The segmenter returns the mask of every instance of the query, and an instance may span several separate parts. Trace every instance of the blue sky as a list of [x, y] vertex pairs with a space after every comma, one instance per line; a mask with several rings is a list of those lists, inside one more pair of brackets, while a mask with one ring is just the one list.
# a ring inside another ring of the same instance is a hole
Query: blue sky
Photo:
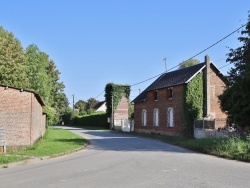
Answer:
[[[107, 82], [113, 82], [119, 84], [134, 84], [159, 74], [166, 70], [162, 58], [167, 56], [167, 68], [169, 69], [177, 65], [184, 60], [188, 59], [246, 23], [250, 4], [250, 0], [148, 0], [42, 0], [38, 1], [30, 0], [0, 0], [1, 4], [0, 19], [0, 24], [5, 29], [14, 33], [15, 37], [19, 39], [25, 49], [29, 44], [35, 44], [43, 51], [47, 53], [56, 64], [61, 73], [61, 79], [66, 86], [65, 92], [70, 102], [72, 102], [72, 95], [75, 94], [75, 101], [88, 99], [99, 95], [104, 89]], [[237, 48], [240, 44], [237, 39], [241, 34], [235, 33], [214, 47], [196, 57], [199, 61], [204, 61], [204, 57], [207, 53], [218, 68], [226, 65], [226, 55], [230, 48]], [[139, 89], [143, 90], [154, 80], [151, 80], [142, 84], [132, 87], [131, 99], [138, 95]], [[219, 70], [225, 74], [230, 66]], [[104, 94], [102, 94], [97, 100], [104, 100]]]

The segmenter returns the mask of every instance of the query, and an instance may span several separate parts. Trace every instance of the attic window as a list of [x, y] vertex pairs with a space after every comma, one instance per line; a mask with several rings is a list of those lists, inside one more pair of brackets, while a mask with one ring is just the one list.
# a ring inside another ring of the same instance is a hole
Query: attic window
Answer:
[[173, 87], [169, 88], [167, 90], [167, 98], [172, 99], [173, 97]]
[[158, 99], [158, 91], [154, 91], [154, 100], [157, 101]]

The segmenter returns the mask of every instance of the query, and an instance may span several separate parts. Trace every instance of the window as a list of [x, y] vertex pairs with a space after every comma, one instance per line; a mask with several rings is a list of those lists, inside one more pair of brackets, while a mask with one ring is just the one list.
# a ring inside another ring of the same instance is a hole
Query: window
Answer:
[[168, 127], [173, 127], [174, 125], [173, 111], [173, 108], [168, 108], [167, 113]]
[[157, 101], [158, 99], [158, 91], [154, 91], [154, 100]]
[[146, 126], [146, 110], [142, 110], [142, 126]]
[[154, 126], [158, 126], [159, 120], [159, 110], [158, 109], [154, 109], [154, 115], [153, 113], [154, 117], [153, 115], [154, 119]]
[[174, 98], [173, 97], [173, 87], [169, 88], [167, 90], [167, 97], [170, 99]]

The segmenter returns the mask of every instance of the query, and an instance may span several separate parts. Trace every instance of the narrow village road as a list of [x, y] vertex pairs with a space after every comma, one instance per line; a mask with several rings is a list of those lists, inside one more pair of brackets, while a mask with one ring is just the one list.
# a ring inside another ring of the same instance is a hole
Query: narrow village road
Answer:
[[211, 156], [200, 154], [155, 140], [137, 137], [127, 134], [111, 132], [105, 132], [66, 127], [66, 129], [83, 136], [90, 140], [91, 144], [84, 150], [76, 153], [61, 157], [42, 161], [38, 163], [24, 165], [0, 170], [0, 187], [16, 188], [61, 187], [66, 187], [73, 188], [77, 187], [98, 188], [105, 187], [109, 188], [128, 187], [134, 188], [157, 187], [215, 187], [232, 187], [243, 188], [250, 187], [250, 164], [246, 163], [223, 159]]

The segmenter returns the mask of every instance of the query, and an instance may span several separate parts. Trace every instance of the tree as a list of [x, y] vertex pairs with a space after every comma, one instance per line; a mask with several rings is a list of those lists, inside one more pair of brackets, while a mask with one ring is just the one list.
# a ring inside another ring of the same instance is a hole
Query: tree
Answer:
[[234, 67], [228, 72], [228, 84], [223, 94], [219, 96], [220, 101], [222, 110], [227, 113], [230, 120], [235, 123], [242, 127], [250, 127], [250, 87], [250, 14], [248, 18], [248, 23], [243, 31], [241, 31], [241, 35], [238, 39], [241, 43], [243, 45], [235, 49], [231, 49], [228, 55], [227, 62], [233, 63]]
[[80, 100], [73, 106], [77, 109], [79, 109], [79, 113], [80, 115], [84, 115], [88, 112], [86, 110], [87, 104], [87, 102], [82, 100]]
[[88, 114], [89, 112], [89, 114], [93, 112], [94, 110], [95, 105], [96, 105], [100, 102], [98, 101], [94, 98], [91, 98], [87, 100], [87, 104], [86, 109]]
[[192, 66], [200, 63], [200, 61], [194, 58], [191, 59], [186, 61], [184, 61], [179, 65], [179, 69], [180, 69]]
[[23, 88], [27, 88], [28, 84], [28, 80], [26, 74], [26, 70], [25, 61], [26, 59], [24, 54], [23, 49], [19, 40], [14, 37], [13, 33], [11, 33], [1, 27], [0, 28], [0, 83], [2, 84]]
[[49, 65], [49, 56], [45, 53], [40, 51], [38, 47], [35, 45], [30, 45], [26, 48], [25, 52], [26, 58], [26, 65], [27, 67], [26, 72], [29, 82], [29, 89], [31, 89], [35, 91], [40, 94], [40, 96], [44, 99], [47, 104], [50, 96], [50, 92], [52, 88], [52, 83], [47, 72], [47, 69]]
[[50, 80], [52, 83], [52, 87], [50, 91], [50, 95], [48, 103], [52, 106], [51, 107], [55, 108], [58, 118], [59, 116], [59, 121], [61, 121], [63, 116], [67, 113], [67, 111], [69, 103], [67, 98], [64, 92], [65, 84], [64, 86], [63, 82], [60, 82], [60, 76], [59, 78], [60, 73], [55, 64], [51, 59], [49, 62], [49, 66], [48, 66], [46, 71], [48, 75]]

